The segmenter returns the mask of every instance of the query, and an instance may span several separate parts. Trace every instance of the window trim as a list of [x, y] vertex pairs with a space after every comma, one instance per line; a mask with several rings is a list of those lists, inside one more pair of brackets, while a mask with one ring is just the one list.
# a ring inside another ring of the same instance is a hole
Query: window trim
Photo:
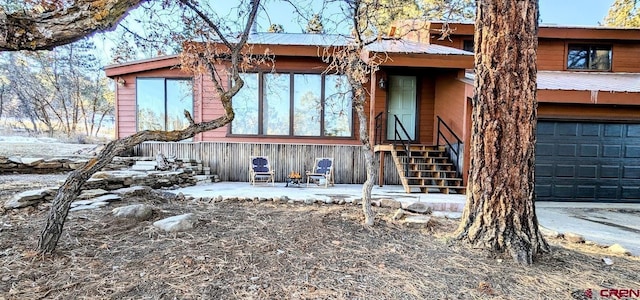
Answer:
[[194, 116], [196, 103], [195, 104], [195, 99], [196, 93], [194, 88], [195, 84], [193, 77], [180, 77], [172, 76], [168, 77], [156, 76], [151, 76], [147, 77], [143, 76], [136, 76], [135, 79], [135, 132], [140, 132], [139, 125], [139, 119], [138, 114], [139, 110], [138, 93], [138, 79], [163, 79], [164, 81], [163, 90], [164, 98], [163, 104], [165, 113], [164, 120], [164, 129], [166, 132], [168, 114], [166, 113], [167, 109], [167, 80], [187, 80], [191, 81], [192, 86], [191, 101], [191, 115]]
[[[326, 74], [322, 72], [304, 71], [293, 69], [280, 69], [275, 71], [267, 70], [253, 70], [240, 73], [251, 74], [258, 74], [258, 134], [237, 134], [233, 133], [233, 122], [229, 123], [226, 136], [236, 138], [262, 138], [269, 139], [273, 138], [280, 139], [286, 138], [291, 139], [311, 139], [351, 140], [355, 138], [355, 109], [351, 104], [350, 132], [350, 136], [333, 136], [325, 135], [325, 125], [324, 121], [325, 109], [325, 98]], [[294, 117], [295, 75], [321, 75], [321, 89], [320, 93], [321, 97], [320, 121], [320, 135], [316, 136], [303, 136], [294, 134]], [[289, 74], [289, 130], [290, 134], [286, 135], [270, 135], [264, 134], [264, 75], [269, 73], [280, 74]], [[233, 85], [233, 80], [229, 76], [229, 86]], [[347, 76], [342, 74], [336, 74], [340, 75]]]
[[[564, 71], [579, 72], [613, 72], [614, 64], [614, 45], [611, 43], [600, 42], [588, 41], [566, 41], [565, 44], [564, 67]], [[588, 69], [590, 68], [583, 69], [573, 68], [569, 68], [568, 64], [569, 60], [569, 50], [570, 46], [588, 46], [591, 51], [591, 47], [596, 46], [608, 46], [610, 49], [610, 56], [609, 69]]]

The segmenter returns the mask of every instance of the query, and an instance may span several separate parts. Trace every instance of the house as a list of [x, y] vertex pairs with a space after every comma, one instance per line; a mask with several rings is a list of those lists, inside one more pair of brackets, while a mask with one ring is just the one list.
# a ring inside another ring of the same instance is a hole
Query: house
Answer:
[[[536, 156], [536, 193], [539, 200], [575, 201], [640, 202], [640, 47], [640, 29], [594, 27], [544, 26], [539, 29], [538, 68], [538, 118]], [[250, 155], [268, 155], [275, 161], [276, 181], [284, 181], [287, 172], [309, 169], [314, 157], [335, 157], [337, 183], [362, 183], [365, 177], [357, 123], [342, 75], [322, 74], [327, 65], [321, 60], [319, 48], [346, 43], [340, 36], [282, 33], [253, 33], [248, 41], [258, 50], [268, 48], [275, 56], [275, 67], [258, 68], [242, 74], [246, 84], [233, 101], [236, 118], [229, 126], [195, 136], [193, 141], [181, 143], [146, 143], [136, 150], [149, 156], [158, 151], [178, 155], [187, 155], [201, 159], [224, 180], [247, 181], [247, 162]], [[367, 107], [369, 134], [381, 159], [379, 184], [404, 184], [406, 191], [434, 191], [463, 193], [467, 178], [469, 150], [473, 88], [473, 31], [473, 24], [430, 22], [425, 29], [408, 35], [401, 41], [383, 41], [367, 47], [370, 54], [383, 53], [389, 57], [371, 77]], [[182, 111], [188, 109], [197, 121], [212, 119], [222, 114], [222, 108], [205, 76], [195, 76], [180, 71], [178, 56], [166, 56], [105, 67], [106, 74], [117, 82], [117, 136], [122, 137], [143, 129], [175, 129], [186, 125]], [[437, 38], [447, 24], [451, 30], [447, 38]]]

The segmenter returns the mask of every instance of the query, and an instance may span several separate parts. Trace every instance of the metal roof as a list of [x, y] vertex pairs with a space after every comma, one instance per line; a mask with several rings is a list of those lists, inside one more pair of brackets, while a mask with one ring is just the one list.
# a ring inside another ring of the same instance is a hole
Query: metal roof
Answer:
[[[537, 76], [537, 86], [539, 90], [562, 90], [585, 91], [631, 92], [632, 93], [640, 93], [640, 73], [616, 73], [594, 72], [548, 71], [538, 71]], [[472, 72], [466, 72], [466, 78], [473, 80], [475, 76]]]
[[418, 43], [418, 42], [403, 40], [382, 40], [366, 46], [366, 49], [373, 52], [408, 53], [444, 55], [464, 55], [473, 56], [475, 53], [441, 45]]
[[[262, 33], [252, 33], [247, 42], [248, 44], [263, 45], [279, 45], [302, 46], [317, 46], [321, 47], [336, 46], [347, 46], [353, 39], [342, 35], [320, 34], [288, 33]], [[446, 55], [473, 55], [473, 53], [450, 47], [439, 45], [427, 44], [404, 40], [380, 40], [366, 46], [365, 49], [374, 52], [425, 54]]]

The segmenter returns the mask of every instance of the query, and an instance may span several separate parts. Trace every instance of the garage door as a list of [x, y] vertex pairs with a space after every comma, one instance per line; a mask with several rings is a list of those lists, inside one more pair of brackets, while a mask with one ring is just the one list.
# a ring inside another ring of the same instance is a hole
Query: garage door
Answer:
[[539, 121], [537, 129], [536, 162], [536, 193], [538, 201], [587, 201], [610, 202], [640, 202], [640, 124]]

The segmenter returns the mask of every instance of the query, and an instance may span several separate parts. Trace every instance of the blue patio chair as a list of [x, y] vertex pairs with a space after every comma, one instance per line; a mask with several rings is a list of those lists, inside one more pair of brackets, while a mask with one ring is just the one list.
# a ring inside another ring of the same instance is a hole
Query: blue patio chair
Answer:
[[325, 187], [328, 187], [328, 184], [334, 185], [333, 160], [333, 158], [328, 158], [316, 158], [314, 166], [312, 171], [306, 171], [307, 181], [307, 185], [308, 187], [312, 178], [316, 184], [320, 185], [320, 180], [324, 179]]
[[275, 185], [274, 179], [275, 175], [270, 165], [269, 160], [267, 156], [251, 156], [250, 159], [250, 171], [249, 169], [250, 176], [249, 180], [252, 186], [259, 182], [272, 183], [272, 185]]

